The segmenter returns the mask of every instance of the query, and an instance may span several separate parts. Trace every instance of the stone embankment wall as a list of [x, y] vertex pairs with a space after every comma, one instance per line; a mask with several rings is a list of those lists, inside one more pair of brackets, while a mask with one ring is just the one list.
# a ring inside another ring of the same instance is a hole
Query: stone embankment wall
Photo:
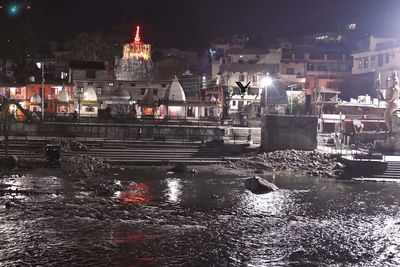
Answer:
[[12, 124], [10, 135], [29, 136], [44, 136], [67, 137], [88, 137], [112, 139], [145, 139], [166, 140], [170, 139], [179, 140], [203, 141], [216, 140], [222, 140], [224, 135], [224, 129], [216, 127], [212, 127], [182, 126], [175, 126], [171, 125], [165, 126], [141, 125], [123, 124], [99, 124], [59, 123], [54, 122], [38, 123], [30, 123], [32, 124], [16, 122]]
[[262, 118], [261, 145], [264, 151], [270, 151], [290, 149], [303, 150], [313, 150], [317, 148], [317, 125], [318, 121], [317, 117], [311, 116], [298, 116], [268, 115]]

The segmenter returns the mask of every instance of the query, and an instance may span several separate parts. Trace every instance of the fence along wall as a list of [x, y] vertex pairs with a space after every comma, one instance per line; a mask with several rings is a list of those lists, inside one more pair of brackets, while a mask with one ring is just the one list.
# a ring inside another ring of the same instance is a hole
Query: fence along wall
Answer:
[[310, 116], [305, 117], [297, 116], [268, 115], [262, 118], [261, 141], [261, 146], [264, 151], [269, 151], [289, 149], [306, 150], [313, 150], [317, 148], [317, 129], [318, 117]]
[[222, 140], [224, 135], [224, 129], [217, 127], [203, 126], [205, 127], [177, 126], [170, 125], [166, 126], [140, 125], [108, 124], [86, 124], [68, 123], [35, 123], [30, 124], [26, 123], [17, 122], [12, 124], [11, 128], [10, 135], [29, 136], [43, 136], [66, 137], [89, 137], [111, 139], [131, 139], [178, 140], [202, 141], [217, 140]]

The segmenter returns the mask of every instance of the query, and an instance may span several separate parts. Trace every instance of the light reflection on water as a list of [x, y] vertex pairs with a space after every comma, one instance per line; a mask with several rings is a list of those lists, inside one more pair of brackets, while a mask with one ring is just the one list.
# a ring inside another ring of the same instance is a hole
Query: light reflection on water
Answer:
[[145, 204], [149, 204], [151, 201], [151, 197], [149, 191], [149, 187], [147, 184], [143, 183], [130, 182], [129, 184], [123, 186], [123, 191], [117, 191], [114, 195], [118, 200], [125, 204], [136, 205]]
[[[125, 178], [120, 175], [115, 184], [123, 188], [112, 197], [102, 197], [76, 190], [61, 179], [54, 177], [20, 177], [2, 181], [15, 188], [44, 192], [44, 194], [21, 194], [23, 198], [9, 209], [0, 206], [0, 240], [0, 266], [26, 265], [47, 266], [91, 265], [96, 266], [157, 266], [161, 265], [232, 266], [287, 266], [354, 265], [367, 266], [400, 265], [400, 217], [399, 213], [400, 197], [400, 185], [349, 182], [303, 177], [277, 177], [276, 183], [280, 190], [265, 195], [254, 195], [243, 187], [244, 177], [230, 176], [217, 176], [213, 173], [201, 172], [196, 176], [176, 175], [172, 178], [155, 171], [145, 173], [134, 173]], [[8, 199], [8, 195], [1, 196], [0, 201]]]
[[181, 179], [177, 178], [167, 178], [165, 180], [167, 188], [164, 191], [167, 198], [169, 202], [174, 203], [179, 203], [181, 199], [180, 198], [180, 197], [182, 193], [182, 189], [183, 187], [181, 183]]

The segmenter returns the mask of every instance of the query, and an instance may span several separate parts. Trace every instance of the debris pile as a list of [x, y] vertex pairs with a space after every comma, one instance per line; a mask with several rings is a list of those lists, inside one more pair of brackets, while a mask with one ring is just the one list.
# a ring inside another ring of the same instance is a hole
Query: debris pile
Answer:
[[228, 161], [228, 167], [233, 168], [258, 169], [265, 170], [272, 170], [295, 173], [301, 172], [303, 174], [311, 176], [332, 177], [340, 177], [343, 172], [343, 165], [337, 161], [337, 159], [334, 155], [328, 154], [324, 154], [314, 151], [288, 150], [279, 150], [281, 151], [268, 152], [246, 157], [238, 161]]
[[104, 160], [100, 158], [96, 158], [85, 155], [78, 155], [76, 156], [71, 156], [63, 157], [63, 162], [62, 167], [63, 171], [71, 177], [82, 178], [86, 177], [90, 178], [91, 177], [95, 177], [102, 173], [105, 170], [110, 168], [109, 164], [104, 161]]
[[80, 151], [87, 151], [89, 150], [87, 146], [84, 144], [78, 141], [71, 139], [72, 140], [64, 139], [62, 140], [61, 141], [61, 148], [63, 152]]

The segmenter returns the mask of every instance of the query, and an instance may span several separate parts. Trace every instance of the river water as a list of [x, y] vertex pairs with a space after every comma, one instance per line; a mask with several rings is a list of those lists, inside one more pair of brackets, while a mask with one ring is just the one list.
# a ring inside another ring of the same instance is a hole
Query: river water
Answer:
[[[367, 183], [308, 177], [277, 177], [275, 183], [281, 190], [262, 195], [254, 195], [243, 187], [243, 176], [211, 171], [201, 171], [196, 175], [167, 175], [163, 169], [142, 169], [109, 176], [111, 182], [122, 186], [123, 190], [115, 192], [114, 196], [100, 197], [65, 179], [52, 176], [11, 176], [3, 179], [0, 214], [0, 266], [289, 266], [400, 266], [400, 215], [399, 211], [400, 185], [389, 183]], [[12, 207], [8, 209], [2, 205], [8, 200], [12, 200]], [[19, 189], [18, 194], [8, 193], [8, 189]]]

